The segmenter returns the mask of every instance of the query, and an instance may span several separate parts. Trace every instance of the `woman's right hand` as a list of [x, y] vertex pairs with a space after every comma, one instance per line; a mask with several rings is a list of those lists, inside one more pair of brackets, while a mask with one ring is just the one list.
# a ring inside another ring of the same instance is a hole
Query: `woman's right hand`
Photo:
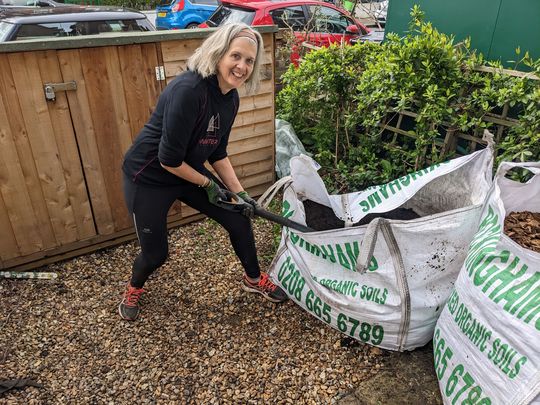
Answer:
[[211, 179], [209, 179], [209, 184], [206, 186], [204, 188], [208, 196], [209, 202], [217, 206], [219, 201], [227, 201], [228, 199], [226, 195], [222, 189], [220, 188], [218, 184]]

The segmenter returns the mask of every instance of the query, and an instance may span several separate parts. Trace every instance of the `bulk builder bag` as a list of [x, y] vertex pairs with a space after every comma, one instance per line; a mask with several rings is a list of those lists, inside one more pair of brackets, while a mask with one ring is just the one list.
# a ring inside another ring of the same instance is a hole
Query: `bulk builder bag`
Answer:
[[[501, 163], [482, 212], [480, 225], [470, 245], [469, 252], [449, 299], [436, 325], [434, 336], [434, 361], [443, 401], [448, 404], [463, 403], [516, 405], [540, 402], [540, 252], [521, 246], [504, 233], [505, 218], [511, 213], [540, 213], [540, 162], [534, 163]], [[504, 176], [513, 167], [527, 168], [536, 174], [528, 183], [514, 182]]]
[[[286, 291], [291, 299], [311, 314], [347, 335], [366, 343], [383, 348], [397, 351], [408, 350], [424, 345], [432, 339], [435, 323], [451, 291], [467, 252], [467, 248], [477, 228], [481, 207], [491, 183], [492, 173], [492, 144], [490, 139], [488, 148], [469, 155], [438, 164], [364, 191], [340, 195], [329, 195], [317, 171], [319, 166], [310, 157], [302, 156], [291, 158], [291, 177], [279, 180], [288, 182], [283, 195], [283, 215], [313, 228], [313, 222], [324, 223], [328, 213], [341, 224], [339, 228], [305, 233], [283, 228], [280, 245], [270, 268], [272, 279]], [[412, 212], [415, 219], [391, 219], [388, 213], [400, 211], [408, 218]], [[276, 190], [268, 189], [261, 201]]]

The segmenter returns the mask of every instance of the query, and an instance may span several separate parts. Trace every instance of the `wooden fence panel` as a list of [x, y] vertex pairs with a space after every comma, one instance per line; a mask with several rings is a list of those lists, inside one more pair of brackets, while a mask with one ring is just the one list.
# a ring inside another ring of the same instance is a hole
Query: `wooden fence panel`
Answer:
[[92, 117], [94, 130], [101, 168], [101, 174], [106, 191], [107, 201], [110, 208], [115, 231], [127, 228], [131, 225], [124, 205], [121, 184], [122, 178], [120, 169], [123, 155], [131, 143], [131, 138], [127, 108], [125, 102], [120, 70], [116, 49], [112, 47], [81, 49], [79, 53], [90, 110], [86, 112]]
[[[36, 249], [43, 248], [45, 244], [41, 235], [38, 231], [35, 213], [22, 169], [19, 163], [17, 150], [10, 126], [2, 129], [0, 136], [0, 173], [2, 173], [2, 180], [0, 184], [0, 207], [2, 211], [0, 218], [1, 231], [2, 235], [0, 254], [2, 260], [30, 253]], [[0, 97], [0, 120], [8, 123], [8, 114], [4, 100]], [[53, 238], [52, 230], [48, 229], [51, 242]]]
[[[27, 218], [31, 222], [24, 228], [31, 227], [36, 229], [42, 239], [36, 244], [36, 237], [32, 237], [32, 241], [27, 249], [21, 247], [22, 251], [29, 253], [38, 249], [43, 250], [64, 245], [94, 234], [90, 208], [84, 188], [82, 169], [77, 156], [77, 148], [73, 140], [73, 132], [69, 115], [66, 111], [65, 99], [59, 98], [58, 103], [50, 106], [44, 98], [43, 83], [51, 82], [59, 78], [58, 64], [51, 61], [51, 53], [46, 52], [20, 53], [6, 55], [9, 67], [4, 63], [3, 68], [8, 70], [13, 87], [5, 90], [12, 95], [11, 104], [18, 104], [19, 108], [11, 108], [16, 117], [8, 118], [18, 127], [22, 128], [22, 132], [12, 136], [18, 136], [17, 151], [11, 159], [18, 159], [8, 164], [11, 171], [19, 169], [24, 179], [23, 183], [28, 190], [24, 193], [18, 193], [14, 206], [17, 218]], [[29, 194], [32, 209], [28, 209], [21, 199], [24, 194]], [[33, 235], [36, 231], [29, 232], [21, 231], [28, 236]], [[8, 200], [4, 194], [4, 203], [9, 206]], [[16, 237], [19, 243], [25, 245], [20, 237]], [[14, 232], [18, 232], [19, 226], [14, 226]]]
[[[59, 92], [54, 103], [47, 103], [48, 113], [51, 118], [54, 135], [59, 154], [59, 158], [65, 178], [69, 201], [72, 208], [77, 232], [76, 240], [86, 239], [96, 234], [92, 213], [82, 169], [76, 141], [74, 134], [69, 107], [65, 92]], [[37, 54], [39, 67], [44, 82], [58, 83], [63, 82], [56, 51], [47, 51]]]
[[77, 91], [67, 92], [67, 96], [80, 153], [81, 162], [85, 172], [88, 191], [93, 210], [95, 225], [99, 235], [108, 235], [114, 233], [113, 213], [108, 202], [108, 195], [103, 174], [103, 168], [99, 153], [95, 132], [83, 70], [78, 50], [65, 50], [57, 52], [64, 80], [77, 82]]

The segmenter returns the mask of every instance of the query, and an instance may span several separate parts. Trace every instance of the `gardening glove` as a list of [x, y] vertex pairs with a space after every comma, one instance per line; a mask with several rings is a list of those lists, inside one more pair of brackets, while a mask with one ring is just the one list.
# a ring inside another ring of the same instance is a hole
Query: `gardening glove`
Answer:
[[253, 218], [254, 216], [254, 211], [257, 206], [257, 202], [249, 196], [249, 194], [244, 190], [237, 193], [237, 194], [242, 200], [248, 204], [248, 205], [242, 212], [243, 215], [249, 218]]
[[246, 190], [245, 192], [245, 190], [238, 192], [237, 194], [240, 198], [254, 207], [258, 206], [257, 201], [250, 197]]
[[226, 195], [222, 189], [221, 189], [217, 183], [216, 183], [211, 179], [209, 179], [209, 183], [204, 189], [206, 192], [208, 196], [209, 201], [213, 204], [219, 206], [218, 203], [220, 201], [227, 201], [228, 199]]

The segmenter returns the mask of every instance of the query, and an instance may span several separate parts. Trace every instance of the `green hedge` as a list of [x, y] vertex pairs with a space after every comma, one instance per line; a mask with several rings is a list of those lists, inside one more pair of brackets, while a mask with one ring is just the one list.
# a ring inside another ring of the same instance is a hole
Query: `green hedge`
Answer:
[[71, 2], [78, 4], [90, 4], [109, 5], [123, 7], [131, 8], [139, 10], [154, 10], [159, 3], [159, 1], [155, 0], [81, 0], [84, 2], [90, 2], [88, 3], [80, 3], [75, 0], [67, 0]]
[[[353, 46], [335, 46], [308, 53], [298, 68], [291, 66], [283, 78], [284, 86], [277, 98], [277, 112], [279, 117], [290, 122], [309, 152], [314, 153], [330, 190], [340, 192], [364, 189], [370, 185], [385, 183], [423, 166], [451, 158], [452, 154], [440, 154], [440, 138], [449, 128], [472, 134], [479, 130], [491, 128], [492, 124], [483, 119], [487, 112], [499, 112], [507, 102], [518, 120], [498, 146], [498, 160], [529, 161], [540, 160], [540, 81], [501, 74], [479, 72], [476, 67], [486, 65], [500, 67], [497, 63], [486, 62], [482, 56], [471, 50], [469, 40], [455, 45], [453, 38], [439, 32], [429, 23], [423, 22], [423, 13], [416, 7], [412, 13], [411, 31], [404, 39], [390, 34], [383, 44], [359, 43]], [[379, 125], [382, 120], [403, 110], [414, 111], [417, 115], [409, 131], [411, 137], [401, 136], [399, 142], [393, 142]], [[533, 61], [526, 54], [520, 61], [540, 77], [540, 60]]]

